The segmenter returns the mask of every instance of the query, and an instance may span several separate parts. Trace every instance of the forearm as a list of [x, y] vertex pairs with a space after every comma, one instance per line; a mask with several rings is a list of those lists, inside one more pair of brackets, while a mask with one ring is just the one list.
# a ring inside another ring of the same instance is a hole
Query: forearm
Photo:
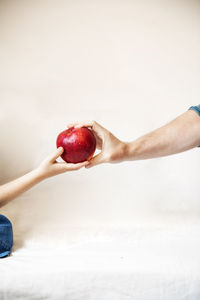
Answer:
[[169, 123], [145, 135], [130, 143], [126, 143], [125, 151], [123, 160], [139, 160], [165, 156], [185, 151], [200, 145], [200, 117], [193, 111], [187, 111]]
[[50, 155], [34, 170], [15, 180], [4, 185], [0, 186], [0, 206], [4, 205], [9, 201], [15, 198], [23, 193], [41, 181], [50, 177], [64, 173], [70, 171], [78, 170], [83, 167], [87, 165], [87, 161], [80, 163], [73, 164], [69, 163], [57, 162], [56, 159], [63, 153], [64, 149], [60, 146], [57, 150]]
[[17, 197], [44, 179], [38, 169], [36, 169], [32, 171], [19, 178], [1, 186], [0, 187], [0, 206], [5, 204], [11, 200]]

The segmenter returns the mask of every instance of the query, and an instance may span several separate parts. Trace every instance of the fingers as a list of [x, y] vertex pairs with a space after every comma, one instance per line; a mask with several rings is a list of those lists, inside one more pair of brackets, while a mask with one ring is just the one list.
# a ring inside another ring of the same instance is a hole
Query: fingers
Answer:
[[68, 124], [67, 127], [70, 128], [75, 127], [73, 128], [88, 127], [92, 127], [93, 126], [93, 122], [95, 121], [84, 121], [80, 122], [76, 122]]
[[77, 122], [73, 123], [67, 125], [68, 128], [75, 127], [73, 128], [89, 127], [94, 131], [97, 135], [102, 137], [103, 136], [107, 133], [108, 133], [107, 129], [105, 129], [105, 128], [95, 121], [85, 121], [81, 122]]
[[60, 148], [57, 148], [55, 152], [51, 154], [47, 157], [47, 161], [52, 162], [54, 162], [61, 154], [62, 156], [62, 154], [64, 151], [63, 147], [58, 147]]
[[98, 154], [91, 159], [85, 167], [88, 168], [90, 168], [96, 165], [103, 163], [103, 158], [102, 153], [100, 153]]
[[85, 161], [85, 162], [73, 164], [74, 163], [58, 163], [57, 162], [56, 167], [66, 171], [70, 171], [82, 169], [80, 168], [85, 167], [90, 163], [87, 161]]
[[86, 167], [89, 163], [90, 162], [86, 161], [85, 162], [73, 164], [70, 163], [70, 165], [68, 162], [67, 166], [68, 164], [68, 168], [70, 168], [70, 170], [78, 170], [83, 167]]

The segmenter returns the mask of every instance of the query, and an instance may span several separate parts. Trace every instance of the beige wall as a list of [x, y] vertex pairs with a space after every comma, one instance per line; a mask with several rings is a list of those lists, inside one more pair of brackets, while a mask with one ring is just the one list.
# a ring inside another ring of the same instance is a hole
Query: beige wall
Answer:
[[[200, 95], [199, 77], [200, 73], [200, 2], [191, 0], [185, 1], [170, 0], [156, 1], [127, 1], [72, 1], [56, 0], [12, 1], [0, 0], [0, 122], [1, 183], [9, 180], [36, 166], [47, 154], [55, 149], [56, 136], [71, 121], [90, 119], [95, 119], [108, 128], [122, 139], [131, 140], [165, 123], [185, 111], [188, 107], [199, 103]], [[115, 165], [103, 165], [90, 170], [83, 170], [78, 173], [71, 173], [51, 179], [39, 185], [2, 209], [1, 212], [16, 220], [26, 220], [26, 226], [31, 228], [36, 219], [41, 224], [67, 224], [82, 225], [109, 224], [113, 225], [126, 224], [149, 224], [153, 222], [188, 222], [200, 220], [199, 173], [200, 149], [195, 149], [186, 153], [165, 158]]]

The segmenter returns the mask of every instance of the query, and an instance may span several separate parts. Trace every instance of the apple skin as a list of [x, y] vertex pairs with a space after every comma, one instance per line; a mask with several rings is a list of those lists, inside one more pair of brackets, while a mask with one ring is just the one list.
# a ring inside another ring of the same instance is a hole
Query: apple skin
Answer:
[[73, 127], [63, 131], [58, 135], [56, 143], [57, 144], [57, 148], [61, 146], [62, 147], [64, 148], [64, 152], [61, 156], [64, 161], [68, 163], [77, 163], [86, 161], [92, 158], [93, 155], [96, 149], [96, 140], [94, 135], [92, 131], [86, 127], [76, 128]]

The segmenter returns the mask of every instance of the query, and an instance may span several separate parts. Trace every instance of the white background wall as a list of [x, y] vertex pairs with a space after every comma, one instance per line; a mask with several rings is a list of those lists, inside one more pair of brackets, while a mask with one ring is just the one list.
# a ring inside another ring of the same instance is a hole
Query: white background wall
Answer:
[[[55, 141], [58, 133], [65, 128], [66, 124], [78, 120], [95, 119], [123, 140], [132, 140], [164, 124], [182, 113], [192, 105], [199, 104], [200, 94], [199, 78], [200, 74], [200, 2], [192, 0], [185, 1], [113, 0], [70, 1], [58, 0], [10, 1], [0, 0], [0, 154], [0, 175], [2, 184], [37, 166], [44, 157], [55, 149]], [[200, 149], [194, 149], [187, 152], [169, 157], [114, 165], [102, 165], [92, 169], [59, 176], [42, 183], [16, 200], [1, 209], [17, 225], [38, 230], [50, 224], [54, 226], [79, 225], [123, 225], [198, 222], [200, 217], [199, 175]]]

